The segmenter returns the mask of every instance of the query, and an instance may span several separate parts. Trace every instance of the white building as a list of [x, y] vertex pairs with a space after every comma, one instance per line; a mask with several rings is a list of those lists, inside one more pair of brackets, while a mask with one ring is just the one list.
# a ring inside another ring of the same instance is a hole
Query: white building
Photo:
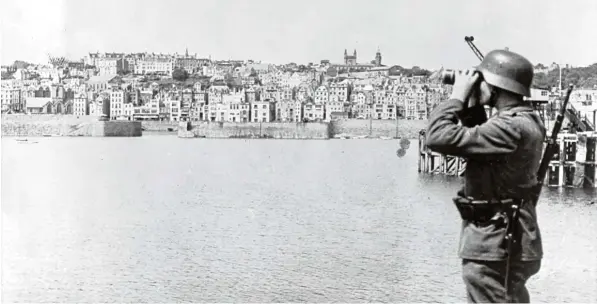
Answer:
[[89, 104], [87, 96], [83, 94], [82, 94], [75, 97], [73, 103], [73, 115], [78, 116], [84, 116], [89, 115]]
[[[129, 111], [125, 111], [125, 104], [128, 104], [128, 95], [125, 91], [119, 90], [114, 90], [110, 92], [110, 118], [113, 120], [127, 118], [131, 116], [127, 116]], [[130, 112], [132, 116], [132, 108]]]
[[272, 122], [275, 118], [275, 104], [267, 100], [265, 101], [256, 101], [251, 104], [251, 122]]

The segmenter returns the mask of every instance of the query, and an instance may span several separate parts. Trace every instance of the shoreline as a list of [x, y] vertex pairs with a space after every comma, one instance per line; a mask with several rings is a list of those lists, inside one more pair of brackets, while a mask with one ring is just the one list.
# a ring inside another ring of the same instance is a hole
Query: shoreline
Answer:
[[60, 115], [2, 115], [2, 137], [100, 137], [134, 137], [146, 135], [169, 136], [175, 136], [186, 139], [193, 138], [209, 139], [214, 138], [241, 139], [299, 139], [303, 140], [356, 139], [373, 139], [386, 140], [406, 138], [411, 139], [418, 139], [419, 131], [426, 127], [427, 120], [367, 120], [351, 119], [337, 120], [329, 122], [312, 122], [308, 123], [296, 122], [287, 123], [281, 122], [265, 122], [261, 123], [247, 122], [243, 123], [198, 121], [192, 122], [146, 121], [98, 121], [97, 117], [88, 116]]
[[385, 140], [406, 138], [411, 139], [417, 139], [421, 130], [426, 128], [427, 120], [367, 120], [345, 119], [343, 120], [334, 120], [330, 122], [313, 122], [309, 123], [295, 122], [247, 122], [243, 123], [225, 122], [208, 122], [204, 121], [190, 122], [180, 122], [178, 126], [178, 137], [187, 139], [198, 138], [227, 138], [250, 139], [307, 139], [318, 140], [341, 139], [378, 139]]

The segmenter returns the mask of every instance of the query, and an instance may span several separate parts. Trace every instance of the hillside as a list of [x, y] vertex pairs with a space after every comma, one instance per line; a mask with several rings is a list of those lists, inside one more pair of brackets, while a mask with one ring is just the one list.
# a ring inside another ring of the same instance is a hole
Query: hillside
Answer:
[[[579, 88], [592, 88], [597, 87], [597, 63], [596, 63], [587, 67], [579, 67], [566, 69], [562, 69], [562, 87], [565, 87], [571, 84]], [[559, 82], [559, 69], [555, 69], [546, 73], [536, 73], [533, 81], [533, 85], [538, 88], [547, 89], [558, 86]]]

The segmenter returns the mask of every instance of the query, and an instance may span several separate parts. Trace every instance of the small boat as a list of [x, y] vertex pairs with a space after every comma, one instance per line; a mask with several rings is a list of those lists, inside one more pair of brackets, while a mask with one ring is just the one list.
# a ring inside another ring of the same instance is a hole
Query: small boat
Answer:
[[21, 144], [34, 144], [38, 143], [38, 141], [30, 140], [26, 138], [19, 138], [15, 140], [17, 141], [17, 142]]

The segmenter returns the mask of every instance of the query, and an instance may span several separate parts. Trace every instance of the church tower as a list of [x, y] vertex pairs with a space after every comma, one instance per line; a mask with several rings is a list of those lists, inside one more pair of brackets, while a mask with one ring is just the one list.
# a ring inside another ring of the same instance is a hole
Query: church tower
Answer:
[[379, 47], [378, 47], [375, 58], [375, 65], [377, 66], [381, 66], [382, 64], [382, 58], [381, 53], [379, 49]]

